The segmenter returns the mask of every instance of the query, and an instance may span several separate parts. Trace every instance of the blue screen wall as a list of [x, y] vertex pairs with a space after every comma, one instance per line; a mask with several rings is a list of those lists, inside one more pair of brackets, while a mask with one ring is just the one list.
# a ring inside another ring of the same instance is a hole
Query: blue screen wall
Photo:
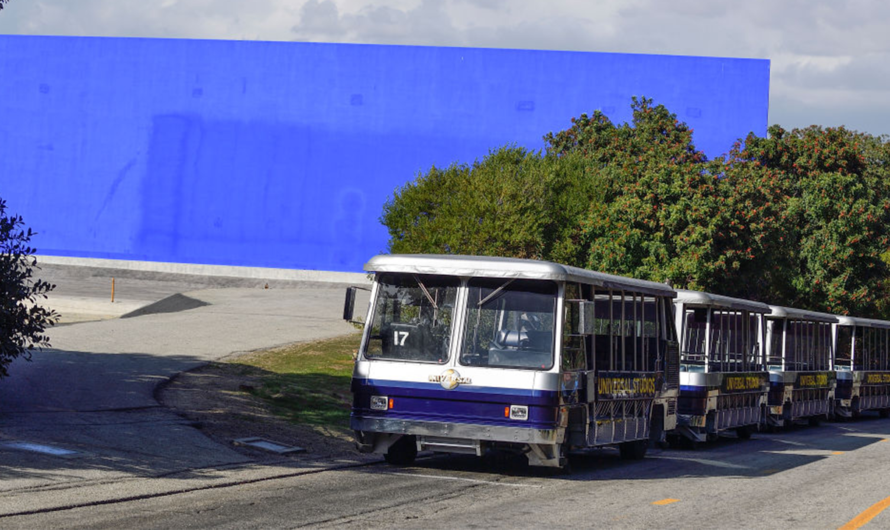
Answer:
[[764, 60], [512, 50], [266, 42], [0, 36], [0, 197], [7, 199], [9, 212], [20, 213], [39, 234], [34, 240], [40, 254], [85, 257], [359, 272], [366, 258], [387, 248], [387, 232], [379, 222], [382, 206], [397, 188], [431, 166], [477, 160], [494, 147], [512, 143], [540, 150], [544, 133], [568, 128], [571, 117], [600, 108], [616, 122], [629, 121], [631, 95], [644, 95], [664, 104], [695, 129], [695, 141], [710, 156], [720, 155], [747, 132], [766, 133], [770, 63]]

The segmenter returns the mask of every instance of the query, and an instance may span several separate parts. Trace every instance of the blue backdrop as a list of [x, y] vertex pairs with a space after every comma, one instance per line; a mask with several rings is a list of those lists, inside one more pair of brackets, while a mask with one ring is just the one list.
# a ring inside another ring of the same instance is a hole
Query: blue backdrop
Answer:
[[617, 122], [629, 121], [631, 95], [644, 95], [664, 104], [693, 127], [696, 144], [712, 157], [727, 151], [734, 141], [751, 131], [764, 135], [767, 126], [769, 61], [761, 60], [542, 51], [300, 43], [100, 38], [0, 36], [0, 197], [7, 199], [9, 212], [20, 213], [39, 234], [34, 240], [40, 254], [67, 256], [359, 272], [366, 258], [387, 248], [387, 232], [379, 222], [382, 206], [397, 188], [432, 166], [471, 161], [508, 142], [540, 150], [544, 133], [569, 127], [571, 117], [600, 109]]

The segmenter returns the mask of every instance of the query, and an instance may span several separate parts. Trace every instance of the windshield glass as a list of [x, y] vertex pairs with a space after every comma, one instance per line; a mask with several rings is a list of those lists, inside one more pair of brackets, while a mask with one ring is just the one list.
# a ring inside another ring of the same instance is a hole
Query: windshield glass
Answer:
[[539, 369], [550, 369], [553, 365], [553, 343], [557, 288], [557, 283], [546, 281], [488, 279], [472, 279], [468, 285], [468, 304], [467, 319], [460, 361], [462, 365]]
[[443, 363], [447, 361], [452, 331], [452, 318], [459, 279], [450, 277], [390, 273], [377, 275], [378, 286], [371, 326], [364, 356], [370, 359], [386, 359]]

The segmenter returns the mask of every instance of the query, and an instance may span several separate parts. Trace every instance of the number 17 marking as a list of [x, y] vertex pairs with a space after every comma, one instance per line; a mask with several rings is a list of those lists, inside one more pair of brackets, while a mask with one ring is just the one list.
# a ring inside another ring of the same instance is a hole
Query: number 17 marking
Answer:
[[404, 346], [405, 342], [409, 335], [409, 332], [405, 331], [394, 331], [394, 345], [400, 346]]

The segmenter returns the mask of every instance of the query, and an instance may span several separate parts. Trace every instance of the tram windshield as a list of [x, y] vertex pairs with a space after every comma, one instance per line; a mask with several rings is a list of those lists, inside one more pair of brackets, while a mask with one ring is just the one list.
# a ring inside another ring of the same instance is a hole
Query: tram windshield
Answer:
[[365, 358], [443, 363], [447, 362], [452, 333], [453, 310], [460, 281], [453, 277], [387, 273], [378, 275], [378, 287], [365, 354]]
[[557, 294], [557, 283], [546, 281], [495, 279], [471, 279], [468, 284], [467, 319], [460, 361], [463, 365], [509, 368], [548, 369], [553, 366], [554, 334]]

